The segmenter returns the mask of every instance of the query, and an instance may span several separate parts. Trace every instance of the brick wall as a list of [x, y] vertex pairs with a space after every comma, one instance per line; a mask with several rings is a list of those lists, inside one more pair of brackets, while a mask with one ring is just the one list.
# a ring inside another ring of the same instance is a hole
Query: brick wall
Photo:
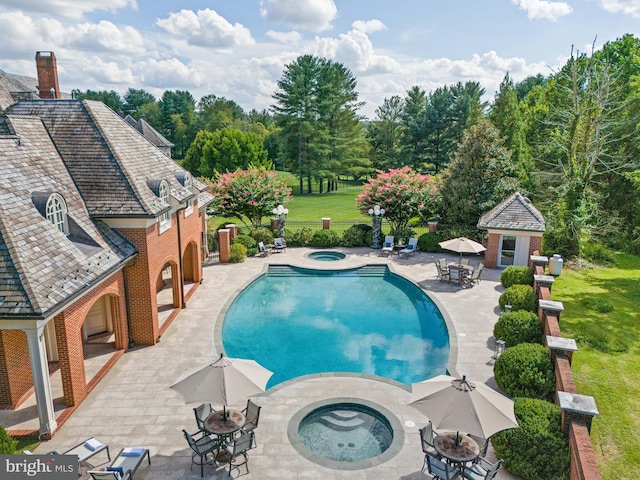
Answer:
[[484, 263], [487, 268], [497, 268], [498, 255], [499, 249], [500, 234], [492, 233], [490, 235], [489, 233], [486, 247], [487, 249], [484, 253]]
[[4, 407], [15, 408], [21, 398], [33, 385], [29, 354], [26, 334], [20, 330], [0, 330], [0, 406]]

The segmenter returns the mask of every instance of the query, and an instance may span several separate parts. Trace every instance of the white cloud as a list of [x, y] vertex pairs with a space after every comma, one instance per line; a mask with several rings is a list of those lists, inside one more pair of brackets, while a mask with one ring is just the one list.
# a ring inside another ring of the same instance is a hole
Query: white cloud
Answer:
[[144, 83], [159, 89], [192, 88], [197, 88], [201, 86], [202, 82], [202, 73], [186, 65], [176, 58], [171, 58], [162, 61], [150, 60], [136, 64], [135, 69], [137, 74]]
[[110, 22], [103, 20], [96, 24], [88, 23], [83, 23], [67, 28], [64, 33], [64, 42], [67, 46], [77, 48], [84, 51], [93, 52], [125, 53], [132, 56], [143, 55], [146, 49], [144, 40], [141, 34], [134, 28], [129, 26], [125, 26], [121, 28]]
[[512, 2], [520, 7], [520, 9], [527, 11], [527, 15], [529, 19], [544, 19], [554, 21], [563, 16], [570, 14], [573, 10], [569, 4], [565, 2], [556, 2], [548, 0], [512, 0]]
[[232, 24], [213, 10], [206, 9], [197, 11], [197, 14], [190, 10], [182, 10], [177, 13], [171, 13], [167, 19], [158, 19], [156, 24], [174, 36], [184, 40], [190, 45], [195, 46], [213, 48], [228, 48], [236, 46], [253, 45], [255, 42], [249, 30], [239, 23]]
[[386, 25], [381, 21], [376, 19], [372, 19], [367, 21], [357, 20], [352, 23], [352, 28], [366, 34], [374, 33], [374, 32], [387, 29]]
[[337, 15], [337, 8], [333, 0], [261, 0], [261, 15], [271, 22], [279, 22], [287, 24], [297, 28], [318, 32], [331, 28], [331, 21], [335, 19]]
[[630, 15], [635, 18], [640, 18], [640, 0], [600, 0], [599, 2], [603, 9], [609, 12], [614, 13], [622, 12], [623, 14]]
[[118, 84], [124, 86], [130, 86], [136, 81], [130, 69], [122, 64], [114, 62], [105, 62], [101, 57], [93, 56], [86, 59], [87, 61], [83, 63], [83, 73], [88, 74], [96, 83], [109, 85]]
[[133, 10], [137, 10], [137, 0], [110, 0], [106, 2], [103, 0], [84, 0], [80, 1], [74, 0], [4, 0], [1, 2], [3, 7], [14, 7], [22, 10], [62, 17], [73, 18], [81, 18], [87, 13], [100, 10], [104, 10], [113, 12], [130, 6]]
[[279, 32], [270, 30], [266, 32], [267, 36], [275, 40], [280, 43], [286, 44], [290, 44], [294, 45], [299, 44], [303, 39], [302, 35], [298, 31], [283, 32]]

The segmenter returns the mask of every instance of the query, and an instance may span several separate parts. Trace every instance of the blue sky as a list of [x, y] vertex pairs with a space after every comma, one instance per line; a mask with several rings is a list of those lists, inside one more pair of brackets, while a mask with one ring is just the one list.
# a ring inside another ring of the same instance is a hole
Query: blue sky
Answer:
[[507, 71], [516, 81], [537, 73], [547, 74], [565, 62], [573, 46], [580, 51], [589, 51], [595, 38], [596, 48], [629, 32], [640, 37], [640, 0], [211, 0], [207, 1], [123, 0], [0, 0], [0, 70], [35, 77], [35, 51], [54, 51], [57, 56], [61, 89], [70, 93], [71, 89], [115, 90], [122, 94], [130, 87], [144, 89], [160, 97], [165, 90], [189, 90], [197, 100], [209, 93], [233, 99], [246, 109], [268, 107], [284, 66], [303, 54], [314, 54], [344, 63], [356, 75], [361, 100], [367, 102], [360, 113], [372, 118], [385, 97], [403, 94], [415, 84], [429, 91], [446, 84], [476, 80], [487, 90], [486, 100], [490, 100]]

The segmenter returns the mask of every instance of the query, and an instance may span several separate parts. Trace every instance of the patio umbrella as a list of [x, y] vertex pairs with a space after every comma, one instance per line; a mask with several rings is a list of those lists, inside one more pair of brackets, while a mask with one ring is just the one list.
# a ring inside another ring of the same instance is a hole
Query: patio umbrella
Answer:
[[519, 427], [514, 412], [514, 404], [512, 400], [489, 387], [481, 383], [473, 383], [468, 381], [464, 375], [461, 380], [447, 375], [440, 375], [425, 381], [412, 384], [412, 392], [409, 404], [427, 416], [431, 421], [435, 429], [462, 432], [484, 438], [488, 438], [498, 431]]
[[[273, 372], [263, 367], [253, 360], [224, 357], [222, 353], [217, 360], [189, 371], [169, 387], [182, 394], [185, 399], [186, 403], [201, 402], [208, 402], [214, 404], [223, 405], [224, 411], [227, 405], [232, 405], [249, 396], [265, 391], [266, 385]], [[227, 415], [225, 410], [222, 415]]]
[[441, 248], [455, 252], [460, 253], [460, 260], [462, 257], [462, 253], [478, 253], [486, 250], [486, 248], [481, 244], [465, 237], [460, 237], [458, 238], [452, 239], [445, 241], [439, 243]]

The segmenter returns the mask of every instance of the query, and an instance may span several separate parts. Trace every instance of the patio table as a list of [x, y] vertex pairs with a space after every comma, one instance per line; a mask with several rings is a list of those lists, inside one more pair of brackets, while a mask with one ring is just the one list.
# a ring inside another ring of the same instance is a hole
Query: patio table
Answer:
[[467, 435], [463, 435], [459, 445], [456, 439], [457, 432], [443, 432], [437, 434], [434, 440], [433, 445], [437, 452], [443, 456], [450, 463], [458, 465], [464, 469], [465, 464], [476, 459], [480, 453], [480, 448], [477, 442]]
[[[205, 430], [209, 433], [216, 435], [220, 439], [221, 444], [232, 441], [234, 433], [239, 431], [246, 422], [246, 417], [242, 412], [234, 410], [227, 409], [223, 410], [214, 411], [205, 419], [204, 424]], [[220, 462], [228, 462], [228, 453], [223, 449], [219, 449], [215, 459]], [[226, 412], [226, 417], [223, 419], [223, 412]]]

